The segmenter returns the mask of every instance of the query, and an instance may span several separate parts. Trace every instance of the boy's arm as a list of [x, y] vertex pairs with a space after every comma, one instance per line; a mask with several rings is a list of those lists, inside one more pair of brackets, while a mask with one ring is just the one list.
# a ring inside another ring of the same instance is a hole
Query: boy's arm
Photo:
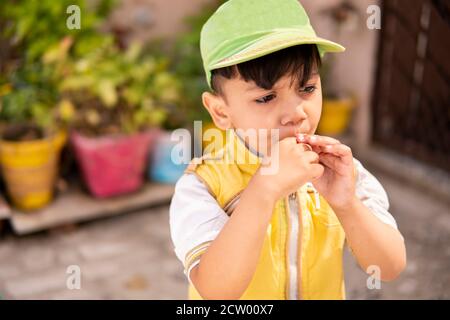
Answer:
[[[357, 174], [356, 185], [356, 197], [360, 200], [355, 202], [357, 207], [363, 205], [357, 212], [363, 212], [363, 216], [367, 215], [369, 220], [358, 221], [358, 213], [355, 214], [351, 208], [348, 210], [350, 215], [355, 215], [356, 219], [347, 223], [345, 227], [348, 230], [347, 241], [349, 245], [352, 241], [352, 247], [368, 247], [365, 249], [354, 249], [353, 253], [362, 268], [367, 272], [367, 267], [374, 265], [379, 266], [382, 280], [392, 280], [399, 274], [406, 264], [406, 252], [403, 238], [398, 230], [397, 225], [395, 220], [389, 212], [389, 201], [386, 192], [380, 182], [368, 171], [367, 171], [357, 159], [353, 159]], [[353, 231], [352, 223], [359, 224], [368, 236], [367, 241], [372, 233], [375, 238], [381, 240], [383, 243], [378, 242], [374, 245], [367, 243], [360, 242], [358, 238], [360, 236]], [[369, 248], [378, 244], [382, 248], [387, 248], [393, 251], [393, 260], [388, 257], [383, 258], [382, 254], [389, 254], [389, 252], [380, 252], [376, 249], [369, 253]], [[364, 230], [369, 226], [363, 227], [366, 223], [374, 228], [368, 231]], [[378, 261], [386, 261], [386, 267], [376, 261]], [[343, 216], [342, 221], [346, 221], [345, 214], [339, 213]], [[376, 218], [375, 223], [372, 218]], [[392, 243], [393, 247], [389, 248]]]
[[277, 169], [274, 174], [266, 175], [260, 170], [254, 175], [243, 192], [239, 202], [231, 217], [223, 227], [220, 232], [201, 257], [200, 263], [191, 269], [190, 278], [202, 297], [209, 299], [236, 299], [240, 298], [249, 285], [257, 266], [266, 233], [276, 201], [293, 192], [306, 182], [321, 175], [323, 171], [323, 166], [318, 164], [319, 156], [311, 151], [305, 151], [304, 147], [296, 143], [296, 138], [289, 137], [277, 142], [272, 146], [270, 154], [261, 166], [261, 168], [275, 164]]
[[331, 138], [327, 137], [314, 135], [304, 137], [304, 142], [308, 143], [319, 153], [320, 161], [325, 167], [324, 174], [313, 183], [316, 188], [326, 199], [339, 219], [344, 229], [348, 243], [360, 265], [367, 273], [367, 267], [372, 265], [380, 267], [381, 280], [387, 281], [395, 279], [403, 270], [406, 265], [406, 252], [403, 238], [398, 230], [380, 220], [357, 196], [354, 169], [354, 159], [350, 148]]
[[232, 215], [217, 237], [208, 248], [201, 258], [201, 262], [190, 271], [190, 279], [204, 299], [239, 299], [248, 286], [256, 269], [267, 228], [271, 218], [274, 205], [276, 200], [272, 197], [270, 192], [261, 193], [262, 187], [257, 176], [254, 176], [242, 194], [239, 202]]
[[340, 221], [345, 231], [347, 242], [362, 269], [367, 271], [368, 266], [375, 266], [379, 267], [381, 280], [386, 281], [390, 281], [396, 278], [403, 270], [406, 264], [406, 252], [403, 238], [399, 231], [377, 218], [360, 200], [355, 197], [350, 206], [346, 208], [333, 208]]

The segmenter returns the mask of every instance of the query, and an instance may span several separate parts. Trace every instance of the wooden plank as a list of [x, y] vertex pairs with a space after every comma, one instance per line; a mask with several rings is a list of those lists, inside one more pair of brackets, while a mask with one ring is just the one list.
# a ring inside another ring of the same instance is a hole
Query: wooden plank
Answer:
[[40, 210], [26, 213], [13, 209], [11, 216], [11, 224], [15, 232], [20, 235], [34, 232], [78, 222], [81, 222], [108, 216], [112, 216], [146, 208], [153, 206], [169, 203], [174, 191], [174, 185], [164, 184], [147, 183], [138, 192], [112, 198], [104, 199], [98, 199], [91, 196], [77, 186], [56, 197], [52, 204]]

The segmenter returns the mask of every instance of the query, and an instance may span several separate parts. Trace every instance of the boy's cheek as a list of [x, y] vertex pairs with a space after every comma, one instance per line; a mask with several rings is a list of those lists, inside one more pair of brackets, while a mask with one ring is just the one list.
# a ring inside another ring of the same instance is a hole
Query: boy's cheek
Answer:
[[310, 122], [311, 128], [313, 128], [312, 133], [315, 133], [317, 129], [319, 121], [320, 121], [321, 113], [321, 109], [322, 109], [321, 105], [317, 105], [314, 110], [312, 110], [309, 116], [309, 120]]

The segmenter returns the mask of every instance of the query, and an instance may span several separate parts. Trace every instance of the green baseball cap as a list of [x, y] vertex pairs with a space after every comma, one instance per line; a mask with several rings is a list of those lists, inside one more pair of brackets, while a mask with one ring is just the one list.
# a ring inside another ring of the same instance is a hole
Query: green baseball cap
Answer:
[[211, 89], [211, 70], [233, 65], [251, 60], [291, 46], [303, 44], [316, 44], [321, 56], [326, 52], [341, 52], [346, 51], [344, 47], [334, 42], [318, 37], [312, 27], [306, 12], [298, 0], [229, 0], [219, 7], [202, 27], [200, 38], [200, 47], [202, 59], [208, 85]]

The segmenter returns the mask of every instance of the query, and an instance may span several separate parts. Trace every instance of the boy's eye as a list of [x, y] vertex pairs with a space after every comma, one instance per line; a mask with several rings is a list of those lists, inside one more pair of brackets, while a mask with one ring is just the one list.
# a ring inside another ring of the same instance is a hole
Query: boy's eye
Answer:
[[311, 93], [315, 91], [316, 90], [316, 86], [312, 85], [314, 86], [308, 86], [301, 89], [301, 91], [308, 93]]
[[265, 96], [259, 99], [255, 100], [257, 103], [262, 104], [268, 103], [270, 101], [275, 98], [275, 95], [274, 94], [270, 94], [270, 95]]

